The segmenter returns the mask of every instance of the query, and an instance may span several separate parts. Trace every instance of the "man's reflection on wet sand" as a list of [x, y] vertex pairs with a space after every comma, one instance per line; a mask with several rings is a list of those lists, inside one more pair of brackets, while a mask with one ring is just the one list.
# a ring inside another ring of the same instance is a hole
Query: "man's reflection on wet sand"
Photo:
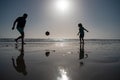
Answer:
[[16, 59], [16, 64], [14, 58], [12, 56], [12, 60], [13, 66], [17, 72], [24, 74], [22, 75], [27, 75], [26, 67], [24, 59], [24, 46], [25, 45], [21, 44], [21, 49], [18, 49], [18, 44], [16, 44], [15, 47], [20, 53]]

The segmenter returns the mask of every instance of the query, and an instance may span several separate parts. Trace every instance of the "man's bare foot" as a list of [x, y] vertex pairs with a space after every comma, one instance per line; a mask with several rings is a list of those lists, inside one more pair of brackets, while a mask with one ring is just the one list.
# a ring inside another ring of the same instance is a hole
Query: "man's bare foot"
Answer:
[[18, 43], [17, 39], [15, 39], [15, 42]]

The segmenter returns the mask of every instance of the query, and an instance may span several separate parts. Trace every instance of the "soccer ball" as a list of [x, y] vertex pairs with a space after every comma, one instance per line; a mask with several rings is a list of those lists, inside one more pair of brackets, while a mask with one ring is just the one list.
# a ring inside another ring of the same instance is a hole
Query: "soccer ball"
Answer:
[[49, 36], [50, 34], [49, 30], [48, 32], [47, 30], [45, 33], [46, 36]]

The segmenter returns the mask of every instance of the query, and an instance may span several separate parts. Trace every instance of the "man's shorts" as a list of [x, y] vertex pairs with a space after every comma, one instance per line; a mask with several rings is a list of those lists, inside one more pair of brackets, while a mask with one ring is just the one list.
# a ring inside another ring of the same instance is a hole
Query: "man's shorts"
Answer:
[[19, 34], [24, 34], [24, 29], [19, 27], [17, 27], [17, 30], [21, 33]]

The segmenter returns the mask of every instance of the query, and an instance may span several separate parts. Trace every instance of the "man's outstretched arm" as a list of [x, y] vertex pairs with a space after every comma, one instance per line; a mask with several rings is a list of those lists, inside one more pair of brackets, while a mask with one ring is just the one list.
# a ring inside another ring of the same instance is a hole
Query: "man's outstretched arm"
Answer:
[[13, 58], [12, 59], [13, 67], [16, 68], [15, 62]]
[[17, 22], [17, 19], [16, 19], [13, 24], [12, 30], [14, 30], [16, 22]]

